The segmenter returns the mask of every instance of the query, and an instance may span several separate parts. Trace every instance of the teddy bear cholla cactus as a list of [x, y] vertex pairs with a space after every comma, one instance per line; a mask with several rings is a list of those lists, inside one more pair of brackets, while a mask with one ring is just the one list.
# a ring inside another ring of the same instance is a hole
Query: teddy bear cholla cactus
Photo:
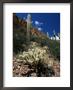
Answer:
[[24, 62], [32, 64], [34, 62], [38, 62], [40, 59], [43, 60], [46, 54], [46, 50], [42, 49], [39, 47], [34, 47], [36, 48], [29, 49], [28, 52], [25, 52], [25, 51], [21, 54], [18, 55], [18, 59], [16, 60], [23, 60]]
[[41, 48], [40, 46], [36, 46], [36, 43], [34, 46], [31, 47], [33, 48], [29, 48], [27, 52], [25, 50], [23, 53], [19, 54], [17, 58], [18, 58], [17, 61], [23, 61], [25, 63], [33, 65], [31, 64], [37, 64], [39, 61], [40, 59], [42, 64], [43, 63], [46, 64], [44, 63], [49, 64], [50, 67], [52, 64], [50, 64], [49, 61], [50, 63], [49, 54], [47, 53], [48, 47], [46, 46]]
[[[45, 71], [45, 74], [43, 75], [48, 75], [48, 72], [50, 75], [50, 71], [47, 70], [49, 69], [50, 70], [54, 70], [55, 73], [58, 71], [59, 73], [59, 70], [53, 68], [55, 67], [53, 66], [58, 66], [54, 64], [57, 64], [54, 58], [49, 56], [51, 55], [50, 52], [50, 51], [48, 47], [46, 46], [42, 47], [36, 43], [31, 43], [29, 47], [28, 51], [25, 51], [17, 55], [16, 60], [18, 63], [22, 63], [22, 64], [30, 66], [28, 67], [31, 68], [35, 70], [35, 71], [37, 75], [39, 71], [39, 67], [41, 70], [40, 74], [42, 71], [42, 76]], [[57, 73], [56, 76], [58, 76]]]

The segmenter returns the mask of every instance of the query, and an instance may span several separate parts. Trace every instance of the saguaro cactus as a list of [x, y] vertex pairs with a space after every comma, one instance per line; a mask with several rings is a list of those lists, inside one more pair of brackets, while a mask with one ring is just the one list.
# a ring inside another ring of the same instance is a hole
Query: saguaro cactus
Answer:
[[60, 40], [60, 33], [58, 33], [58, 36]]
[[47, 31], [47, 36], [49, 39], [49, 33]]
[[31, 15], [29, 13], [27, 16], [27, 35], [26, 36], [27, 40], [26, 41], [28, 45], [30, 42], [30, 36], [31, 24]]
[[56, 35], [55, 30], [53, 30], [53, 34], [56, 41]]

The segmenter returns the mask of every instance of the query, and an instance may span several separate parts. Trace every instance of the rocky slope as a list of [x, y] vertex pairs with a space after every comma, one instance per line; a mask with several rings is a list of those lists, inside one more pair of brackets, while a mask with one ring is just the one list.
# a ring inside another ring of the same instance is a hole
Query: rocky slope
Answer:
[[60, 64], [58, 60], [57, 60], [52, 56], [51, 55], [48, 47], [47, 46], [41, 47], [38, 43], [34, 42], [31, 42], [30, 46], [29, 44], [29, 48], [27, 52], [25, 51], [20, 53], [15, 56], [17, 57], [14, 57], [13, 64], [13, 76], [19, 76], [17, 77], [22, 76], [23, 76], [30, 77], [28, 76], [34, 77], [32, 76], [37, 77], [48, 77], [52, 76], [50, 77], [56, 76], [56, 77], [60, 76]]

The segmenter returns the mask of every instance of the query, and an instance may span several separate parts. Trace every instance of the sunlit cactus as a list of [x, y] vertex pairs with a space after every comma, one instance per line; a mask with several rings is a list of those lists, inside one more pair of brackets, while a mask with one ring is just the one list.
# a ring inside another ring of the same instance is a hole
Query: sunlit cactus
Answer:
[[27, 16], [27, 34], [26, 38], [28, 38], [26, 40], [28, 41], [26, 41], [28, 45], [30, 41], [30, 35], [31, 25], [32, 27], [31, 23], [32, 23], [31, 19], [31, 15], [29, 13]]
[[49, 33], [47, 31], [47, 36], [49, 39]]
[[60, 33], [58, 33], [58, 36], [60, 40]]
[[54, 29], [53, 31], [53, 35], [56, 41], [56, 33]]

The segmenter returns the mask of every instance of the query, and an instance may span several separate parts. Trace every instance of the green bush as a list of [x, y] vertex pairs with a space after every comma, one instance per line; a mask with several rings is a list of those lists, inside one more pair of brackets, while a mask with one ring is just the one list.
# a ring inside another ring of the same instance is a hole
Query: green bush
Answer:
[[60, 60], [60, 42], [52, 40], [49, 41], [49, 46], [51, 53], [52, 54], [57, 58]]
[[[26, 35], [24, 30], [20, 29], [14, 29], [13, 38], [13, 50], [16, 54], [17, 53], [24, 50], [25, 48], [24, 49], [23, 44], [26, 44]], [[23, 31], [24, 31], [24, 32], [23, 33]]]

